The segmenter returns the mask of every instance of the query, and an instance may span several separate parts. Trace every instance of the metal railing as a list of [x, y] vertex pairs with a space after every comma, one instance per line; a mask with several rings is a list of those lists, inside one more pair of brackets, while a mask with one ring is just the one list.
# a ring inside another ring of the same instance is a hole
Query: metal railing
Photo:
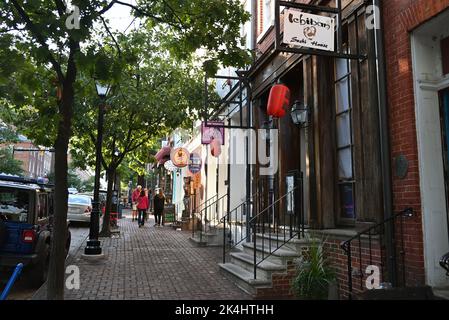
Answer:
[[[359, 277], [360, 292], [363, 292], [365, 288], [363, 281], [368, 267], [374, 267], [379, 268], [379, 273], [381, 286], [386, 287], [384, 280], [386, 275], [390, 273], [395, 283], [389, 283], [387, 287], [406, 287], [406, 281], [405, 247], [404, 232], [404, 219], [409, 218], [413, 216], [413, 209], [408, 208], [373, 226], [359, 233], [350, 239], [341, 243], [341, 247], [344, 251], [346, 255], [347, 265], [347, 280], [348, 298], [352, 300], [354, 291], [354, 277]], [[395, 277], [400, 273], [401, 283]], [[394, 267], [388, 271], [386, 265]], [[394, 235], [390, 241], [388, 234]], [[388, 245], [392, 248], [387, 250]], [[388, 240], [393, 243], [388, 244]]]
[[[251, 197], [246, 199], [246, 200], [222, 217], [220, 221], [223, 226], [223, 252], [222, 250], [223, 263], [227, 262], [226, 261], [226, 254], [230, 251], [248, 238], [247, 223], [250, 219], [253, 211], [257, 212], [259, 203], [261, 202], [257, 201], [259, 196], [259, 192], [255, 192]], [[229, 232], [227, 234], [227, 228], [229, 228]]]
[[[223, 196], [219, 197], [213, 202], [206, 206], [200, 213], [200, 217], [202, 226], [204, 226], [204, 233], [209, 232], [212, 224], [215, 227], [219, 225], [221, 219], [227, 211], [227, 201], [228, 195], [224, 194]], [[200, 242], [202, 237], [202, 233], [200, 233]]]
[[[299, 185], [275, 201], [252, 218], [249, 222], [252, 230], [254, 279], [257, 279], [257, 267], [265, 260], [296, 237], [300, 239], [305, 236], [305, 226], [303, 204], [303, 185], [301, 176]], [[260, 239], [260, 245], [257, 240], [258, 236]], [[259, 257], [256, 255], [259, 250]]]
[[441, 267], [446, 270], [447, 274], [448, 277], [449, 275], [449, 253], [447, 253], [440, 259], [440, 263], [439, 261]]
[[195, 233], [195, 229], [192, 227], [192, 237], [194, 238], [198, 235], [201, 243], [202, 241], [203, 233], [210, 231], [211, 225], [216, 226], [220, 223], [220, 219], [224, 216], [227, 211], [227, 193], [220, 197], [216, 194], [205, 202], [202, 207], [198, 214], [201, 226], [201, 230], [196, 230], [200, 232]]
[[195, 220], [195, 216], [198, 216], [203, 209], [209, 204], [216, 200], [218, 196], [217, 194], [215, 195], [201, 203], [196, 207], [192, 210], [192, 215], [191, 213], [192, 221], [192, 237], [195, 237], [195, 227], [196, 225]]

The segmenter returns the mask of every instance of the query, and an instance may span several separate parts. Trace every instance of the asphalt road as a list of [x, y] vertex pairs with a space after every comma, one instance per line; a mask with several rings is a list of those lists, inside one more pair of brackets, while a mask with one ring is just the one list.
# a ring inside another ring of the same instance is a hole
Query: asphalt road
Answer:
[[[70, 226], [71, 236], [71, 246], [69, 252], [69, 256], [73, 256], [76, 252], [76, 251], [89, 234], [89, 230], [88, 226], [80, 224], [73, 224], [73, 222]], [[19, 279], [15, 284], [13, 288], [8, 297], [8, 300], [26, 300], [30, 299], [38, 288], [33, 288], [28, 285], [24, 280], [19, 278]], [[3, 285], [0, 290], [4, 290]]]

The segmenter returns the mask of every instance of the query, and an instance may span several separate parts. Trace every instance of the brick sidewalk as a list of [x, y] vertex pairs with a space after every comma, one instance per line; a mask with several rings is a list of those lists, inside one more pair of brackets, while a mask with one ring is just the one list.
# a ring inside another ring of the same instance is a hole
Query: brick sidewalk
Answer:
[[168, 226], [157, 228], [153, 227], [154, 221], [151, 217], [142, 229], [128, 217], [119, 220], [120, 232], [120, 237], [116, 238], [101, 239], [103, 251], [108, 258], [103, 262], [94, 264], [81, 259], [85, 243], [83, 243], [72, 260], [67, 263], [79, 266], [81, 282], [79, 290], [65, 290], [65, 299], [137, 299], [170, 300], [185, 299], [198, 300], [205, 299], [212, 300], [251, 299], [251, 297], [239, 289], [219, 273], [219, 268], [217, 264], [220, 260], [221, 248], [199, 248], [192, 245], [189, 240], [190, 232], [177, 231]]

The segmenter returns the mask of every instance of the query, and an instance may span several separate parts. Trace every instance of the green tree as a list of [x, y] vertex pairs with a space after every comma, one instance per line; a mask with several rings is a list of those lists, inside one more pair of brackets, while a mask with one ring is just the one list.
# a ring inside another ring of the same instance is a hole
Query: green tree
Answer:
[[7, 148], [2, 148], [4, 149], [0, 149], [0, 173], [3, 173], [15, 175], [21, 175], [23, 174], [23, 170], [21, 166], [22, 162], [14, 159], [13, 155], [11, 150]]
[[[78, 79], [85, 72], [87, 77], [95, 64], [96, 77], [114, 79], [113, 74], [101, 73], [105, 60], [101, 50], [95, 50], [95, 45], [102, 46], [94, 27], [100, 23], [109, 31], [104, 15], [112, 6], [125, 6], [132, 7], [134, 15], [146, 20], [145, 28], [159, 31], [163, 45], [179, 58], [188, 59], [199, 48], [205, 48], [207, 58], [204, 62], [208, 72], [214, 72], [218, 64], [242, 66], [248, 61], [248, 56], [241, 48], [242, 43], [239, 34], [239, 26], [246, 21], [248, 17], [238, 0], [152, 0], [140, 0], [136, 6], [117, 0], [72, 0], [72, 4], [77, 6], [80, 12], [79, 28], [68, 28], [65, 21], [71, 19], [64, 0], [46, 0], [38, 1], [9, 0], [0, 2], [0, 42], [2, 49], [0, 65], [5, 66], [5, 61], [9, 61], [8, 68], [0, 71], [1, 83], [8, 82], [3, 75], [8, 75], [9, 83], [6, 87], [11, 91], [1, 99], [8, 99], [10, 104], [29, 115], [31, 124], [41, 124], [30, 128], [30, 134], [25, 134], [42, 145], [49, 146], [53, 145], [55, 150], [55, 175], [54, 228], [47, 291], [47, 299], [64, 299], [64, 246], [66, 235], [67, 197], [67, 155], [72, 129], [72, 123], [75, 110], [75, 97], [83, 94], [84, 88], [79, 86]], [[18, 63], [11, 63], [14, 58]]]
[[[103, 167], [106, 172], [108, 184], [106, 207], [101, 233], [102, 236], [110, 236], [110, 226], [109, 219], [111, 207], [112, 190], [117, 170], [124, 160], [129, 157], [128, 165], [132, 167], [136, 163], [148, 163], [150, 151], [154, 149], [155, 138], [162, 134], [167, 133], [179, 127], [190, 127], [199, 113], [198, 108], [202, 106], [202, 98], [203, 78], [202, 73], [189, 63], [180, 63], [170, 57], [168, 53], [155, 45], [156, 39], [149, 33], [134, 32], [126, 38], [118, 38], [116, 46], [102, 48], [111, 55], [115, 50], [118, 55], [126, 56], [131, 63], [122, 65], [121, 74], [114, 75], [121, 80], [114, 88], [111, 98], [107, 101], [107, 111], [105, 119], [103, 138], [102, 161]], [[96, 137], [94, 133], [96, 126], [96, 118], [92, 116], [86, 117], [75, 117], [75, 131], [71, 144], [72, 148], [71, 153], [78, 166], [87, 165], [94, 166]], [[82, 104], [87, 110], [79, 114], [96, 113], [97, 108], [92, 108], [92, 98], [86, 97], [86, 101]], [[144, 165], [136, 166], [136, 170], [143, 174]], [[135, 66], [136, 59], [140, 63]]]

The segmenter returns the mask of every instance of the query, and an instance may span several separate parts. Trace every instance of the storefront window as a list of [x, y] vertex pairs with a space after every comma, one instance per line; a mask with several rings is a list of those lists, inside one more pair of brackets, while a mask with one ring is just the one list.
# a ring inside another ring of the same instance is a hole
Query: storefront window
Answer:
[[351, 89], [350, 85], [351, 73], [349, 61], [345, 59], [337, 59], [335, 66], [335, 75], [336, 113], [336, 134], [337, 152], [338, 180], [341, 206], [340, 215], [340, 219], [349, 219], [351, 220], [356, 218], [354, 195], [354, 181], [353, 158], [353, 141], [352, 118]]

